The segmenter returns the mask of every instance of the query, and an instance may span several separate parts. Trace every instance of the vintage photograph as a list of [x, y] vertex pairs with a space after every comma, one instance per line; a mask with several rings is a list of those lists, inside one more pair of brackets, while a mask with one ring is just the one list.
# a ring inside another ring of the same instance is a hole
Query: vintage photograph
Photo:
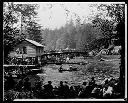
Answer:
[[100, 101], [104, 100], [127, 101], [127, 33], [127, 4], [124, 2], [3, 2], [3, 70], [3, 101], [46, 101], [50, 100], [57, 101], [61, 100], [62, 101]]

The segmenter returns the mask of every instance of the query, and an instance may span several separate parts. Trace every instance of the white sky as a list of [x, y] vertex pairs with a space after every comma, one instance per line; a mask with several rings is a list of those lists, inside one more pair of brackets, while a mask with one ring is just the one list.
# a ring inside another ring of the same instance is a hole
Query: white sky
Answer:
[[[67, 2], [69, 3], [59, 2], [14, 2], [16, 5], [16, 3], [19, 4], [38, 4], [39, 6], [37, 18], [39, 24], [42, 24], [40, 25], [44, 27], [42, 28], [49, 28], [51, 29], [60, 28], [60, 27], [65, 25], [67, 21], [68, 22], [71, 18], [74, 20], [76, 18], [75, 15], [76, 14], [80, 17], [81, 21], [82, 24], [85, 18], [86, 19], [89, 14], [91, 13], [91, 9], [89, 7], [89, 3], [75, 3]], [[65, 8], [71, 12], [68, 12], [68, 16], [67, 14], [67, 10], [66, 12]]]
[[[87, 17], [91, 17], [91, 18], [99, 12], [93, 7], [89, 7], [89, 4], [98, 4], [97, 2], [95, 3], [89, 2], [91, 3], [87, 2], [80, 3], [78, 2], [74, 3], [68, 2], [69, 3], [59, 2], [54, 2], [56, 3], [52, 2], [23, 2], [27, 4], [29, 3], [38, 4], [39, 4], [40, 8], [38, 10], [38, 23], [42, 25], [44, 29], [45, 28], [49, 28], [51, 29], [60, 28], [62, 26], [68, 21], [72, 18], [74, 20], [75, 18], [74, 13], [78, 15], [80, 17], [81, 21], [82, 24], [85, 19], [85, 22], [89, 22], [89, 19], [88, 21]], [[70, 11], [68, 17], [66, 14], [65, 8], [69, 10]], [[16, 2], [19, 3], [21, 2]]]
[[[39, 22], [42, 26], [43, 24], [43, 27], [54, 29], [54, 28], [58, 28], [62, 26], [72, 18], [74, 21], [75, 17], [75, 13], [76, 14], [80, 17], [81, 21], [82, 24], [83, 22], [83, 20], [88, 17], [91, 12], [91, 9], [90, 9], [88, 4], [86, 3], [79, 3], [81, 4], [77, 3], [54, 3], [52, 4], [40, 3], [40, 7], [38, 11]], [[67, 14], [67, 10], [66, 12], [65, 7], [68, 11], [69, 9], [68, 16]]]

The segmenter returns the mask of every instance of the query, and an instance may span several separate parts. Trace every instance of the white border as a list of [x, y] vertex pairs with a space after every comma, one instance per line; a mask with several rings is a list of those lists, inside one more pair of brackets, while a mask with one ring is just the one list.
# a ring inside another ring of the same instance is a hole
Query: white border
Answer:
[[127, 98], [127, 4], [125, 4], [125, 98]]
[[[59, 3], [60, 4], [70, 3], [74, 4], [72, 3], [76, 4], [77, 3], [78, 4], [79, 3], [94, 4], [125, 4], [125, 98], [127, 98], [127, 4], [124, 2], [15, 2], [13, 3], [23, 4], [27, 3], [28, 4], [45, 3], [46, 4], [47, 3], [52, 4], [50, 3], [54, 4], [58, 4]], [[126, 101], [123, 99], [14, 99], [14, 101]], [[3, 89], [3, 101], [4, 99], [4, 87]], [[4, 83], [4, 72], [3, 73], [3, 85]], [[2, 70], [4, 71], [4, 69]], [[4, 55], [4, 52], [3, 53]]]
[[124, 99], [16, 99], [13, 101], [124, 101]]
[[125, 4], [125, 2], [15, 2], [13, 3], [20, 4], [27, 4], [25, 3], [30, 4], [82, 4], [80, 3], [84, 4], [82, 3], [91, 4]]

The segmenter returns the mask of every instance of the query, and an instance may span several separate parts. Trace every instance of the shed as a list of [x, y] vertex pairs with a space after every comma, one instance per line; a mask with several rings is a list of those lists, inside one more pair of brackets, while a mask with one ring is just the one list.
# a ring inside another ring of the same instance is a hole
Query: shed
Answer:
[[18, 58], [23, 57], [21, 58], [28, 57], [32, 57], [41, 56], [44, 52], [44, 46], [41, 44], [35, 41], [29, 39], [25, 39], [19, 43], [15, 48], [14, 46], [14, 49], [10, 54], [11, 57], [20, 57]]

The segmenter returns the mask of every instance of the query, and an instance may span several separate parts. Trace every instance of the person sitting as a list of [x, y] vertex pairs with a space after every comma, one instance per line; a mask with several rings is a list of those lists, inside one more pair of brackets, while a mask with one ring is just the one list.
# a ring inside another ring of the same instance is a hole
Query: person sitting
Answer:
[[89, 82], [90, 87], [91, 86], [95, 86], [95, 80], [93, 76]]
[[59, 94], [57, 93], [59, 92], [57, 87], [55, 86], [53, 90], [53, 91], [55, 98], [57, 98]]
[[69, 70], [73, 70], [72, 65], [70, 65], [69, 68]]
[[42, 89], [42, 85], [40, 81], [36, 83], [36, 88], [37, 90], [41, 90]]
[[9, 77], [8, 77], [6, 82], [5, 83], [6, 89], [9, 90], [13, 88], [15, 84], [15, 82], [11, 74], [10, 73]]
[[21, 80], [16, 84], [15, 89], [18, 91], [22, 91], [23, 85], [23, 81]]
[[44, 85], [44, 91], [46, 95], [45, 94], [46, 98], [53, 98], [53, 86], [51, 84], [53, 83], [50, 81], [48, 81], [48, 84]]
[[94, 98], [99, 98], [100, 96], [100, 92], [101, 88], [98, 86], [100, 85], [96, 85], [93, 90], [92, 89], [91, 96]]
[[108, 78], [106, 78], [102, 81], [101, 85], [102, 83], [102, 86], [104, 86], [108, 84]]
[[77, 98], [80, 91], [80, 89], [81, 89], [79, 85], [78, 86], [74, 86], [75, 94], [75, 95]]
[[62, 65], [61, 65], [59, 69], [60, 72], [63, 70]]
[[83, 92], [86, 88], [87, 82], [83, 82], [82, 87], [81, 88]]
[[103, 98], [111, 98], [113, 93], [113, 87], [109, 86], [106, 86], [103, 90]]
[[69, 97], [71, 98], [75, 98], [76, 96], [75, 90], [73, 86], [70, 87], [70, 92]]
[[59, 94], [59, 98], [64, 98], [64, 88], [63, 81], [60, 81], [60, 84], [58, 88]]
[[31, 90], [31, 83], [29, 82], [29, 78], [26, 78], [24, 84], [24, 90], [28, 90], [27, 91]]
[[87, 97], [87, 93], [85, 92], [89, 91], [86, 89], [89, 89], [87, 83], [85, 82], [84, 81], [81, 87], [79, 92], [78, 97], [83, 98]]
[[113, 89], [114, 98], [119, 98], [120, 96], [120, 92], [121, 94], [120, 89], [119, 81], [118, 81], [114, 84]]
[[69, 82], [65, 81], [64, 84], [64, 98], [68, 98], [69, 96], [69, 87], [67, 83]]

